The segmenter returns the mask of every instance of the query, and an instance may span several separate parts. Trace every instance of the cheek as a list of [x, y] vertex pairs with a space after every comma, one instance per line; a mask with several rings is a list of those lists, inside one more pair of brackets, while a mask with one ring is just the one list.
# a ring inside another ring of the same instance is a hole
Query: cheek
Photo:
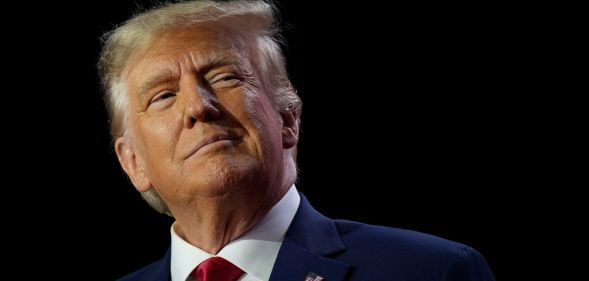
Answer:
[[[139, 136], [145, 144], [144, 149], [148, 157], [154, 157], [152, 156], [162, 157], [172, 152], [174, 149], [177, 137], [178, 128], [177, 122], [170, 120], [162, 119], [158, 120], [152, 120], [149, 122], [144, 122], [140, 127], [140, 132]], [[154, 159], [150, 160], [154, 162]]]
[[259, 132], [264, 136], [269, 137], [268, 133], [272, 133], [272, 130], [275, 130], [280, 117], [267, 97], [263, 94], [252, 92], [248, 92], [244, 97], [244, 113], [248, 116], [251, 121], [252, 125], [256, 127]]
[[281, 137], [282, 127], [281, 117], [268, 99], [264, 96], [249, 95], [246, 99], [245, 113], [250, 120], [251, 132], [256, 140], [256, 145], [258, 149], [264, 151], [265, 157], [273, 158], [279, 152], [275, 151], [282, 148], [282, 141]]
[[180, 168], [175, 161], [175, 157], [177, 141], [176, 127], [173, 122], [151, 122], [149, 126], [142, 128], [143, 134], [141, 135], [144, 145], [143, 153], [145, 162], [145, 170], [153, 185], [157, 187], [175, 185], [176, 181], [176, 177], [169, 177], [170, 173], [177, 174]]

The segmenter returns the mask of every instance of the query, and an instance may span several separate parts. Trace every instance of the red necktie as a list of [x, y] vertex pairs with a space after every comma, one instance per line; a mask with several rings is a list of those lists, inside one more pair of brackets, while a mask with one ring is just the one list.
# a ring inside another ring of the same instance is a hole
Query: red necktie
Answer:
[[197, 267], [191, 274], [198, 281], [234, 281], [238, 279], [244, 272], [239, 268], [230, 262], [220, 257], [212, 257], [200, 263]]

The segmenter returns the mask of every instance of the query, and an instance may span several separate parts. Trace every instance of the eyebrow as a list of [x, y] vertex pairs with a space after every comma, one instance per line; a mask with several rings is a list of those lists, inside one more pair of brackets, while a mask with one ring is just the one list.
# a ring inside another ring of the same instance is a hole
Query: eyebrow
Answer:
[[142, 82], [140, 87], [139, 96], [142, 97], [147, 93], [147, 91], [160, 84], [172, 81], [178, 77], [177, 73], [176, 72], [169, 69], [163, 69], [165, 70], [158, 71], [153, 75], [149, 76], [146, 80]]
[[195, 65], [197, 65], [197, 70], [196, 68], [197, 73], [207, 73], [211, 70], [217, 68], [230, 65], [238, 65], [238, 60], [234, 57], [226, 55], [221, 55], [215, 52], [208, 52], [199, 57]]
[[[210, 53], [206, 53], [201, 56], [194, 63], [194, 59], [192, 63], [197, 65], [196, 72], [199, 73], [206, 73], [213, 69], [225, 66], [232, 65], [237, 65], [237, 59], [231, 56], [221, 55], [217, 53], [212, 52]], [[175, 71], [170, 69], [165, 68], [160, 71], [156, 71], [153, 75], [150, 76], [141, 83], [139, 94], [140, 97], [144, 96], [149, 90], [158, 85], [165, 83], [169, 83], [174, 80], [178, 78], [179, 74]]]

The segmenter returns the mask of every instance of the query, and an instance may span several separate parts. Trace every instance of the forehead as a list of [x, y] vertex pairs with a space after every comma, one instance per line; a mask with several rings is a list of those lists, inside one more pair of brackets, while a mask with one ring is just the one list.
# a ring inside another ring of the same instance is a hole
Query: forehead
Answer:
[[167, 65], [174, 65], [178, 67], [182, 65], [189, 65], [197, 67], [212, 60], [230, 60], [239, 61], [247, 56], [247, 48], [244, 48], [245, 39], [240, 38], [237, 33], [211, 24], [209, 25], [194, 27], [184, 27], [166, 28], [154, 34], [149, 42], [142, 48], [136, 51], [127, 64], [126, 70], [123, 75], [129, 78], [138, 72], [145, 74], [145, 71], [167, 68]]

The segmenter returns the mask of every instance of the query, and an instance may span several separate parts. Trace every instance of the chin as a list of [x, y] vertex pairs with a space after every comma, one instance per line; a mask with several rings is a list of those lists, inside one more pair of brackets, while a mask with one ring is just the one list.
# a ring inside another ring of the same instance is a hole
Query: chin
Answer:
[[215, 157], [209, 160], [208, 160], [205, 167], [201, 167], [200, 172], [195, 174], [195, 181], [199, 182], [198, 186], [203, 186], [207, 191], [208, 195], [212, 196], [216, 196], [224, 194], [228, 192], [233, 192], [250, 185], [255, 184], [256, 179], [259, 180], [261, 176], [261, 165], [253, 159], [229, 159], [221, 157]]

